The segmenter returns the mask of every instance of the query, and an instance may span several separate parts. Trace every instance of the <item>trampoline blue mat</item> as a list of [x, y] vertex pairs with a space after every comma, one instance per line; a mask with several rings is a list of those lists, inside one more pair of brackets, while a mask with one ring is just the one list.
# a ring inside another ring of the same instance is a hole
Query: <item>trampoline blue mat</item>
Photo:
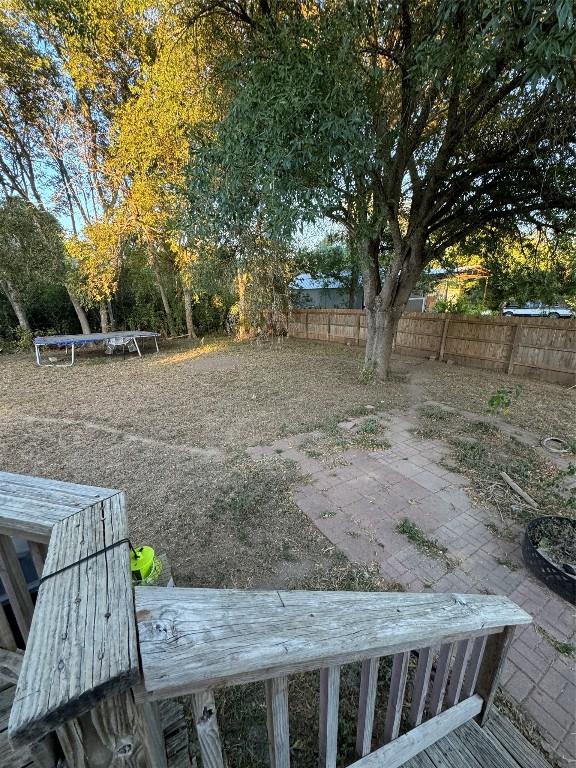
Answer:
[[67, 346], [101, 342], [107, 340], [123, 338], [138, 338], [157, 337], [161, 336], [158, 332], [130, 330], [105, 333], [58, 335], [38, 337], [34, 339], [34, 346], [47, 346], [56, 345]]

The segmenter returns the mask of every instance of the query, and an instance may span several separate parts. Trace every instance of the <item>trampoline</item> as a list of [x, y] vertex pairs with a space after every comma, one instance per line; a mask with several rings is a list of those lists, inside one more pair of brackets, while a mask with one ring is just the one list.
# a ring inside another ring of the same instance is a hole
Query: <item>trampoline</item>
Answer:
[[[36, 337], [34, 343], [37, 366], [68, 367], [74, 365], [76, 348], [85, 345], [95, 343], [106, 343], [112, 347], [121, 346], [125, 348], [132, 343], [140, 358], [142, 355], [137, 339], [154, 338], [157, 353], [159, 351], [157, 339], [160, 335], [156, 332], [132, 330], [104, 333], [59, 335]], [[52, 347], [66, 348], [66, 355], [71, 352], [68, 362], [60, 363], [51, 361], [49, 357], [47, 362], [42, 362], [41, 347]]]

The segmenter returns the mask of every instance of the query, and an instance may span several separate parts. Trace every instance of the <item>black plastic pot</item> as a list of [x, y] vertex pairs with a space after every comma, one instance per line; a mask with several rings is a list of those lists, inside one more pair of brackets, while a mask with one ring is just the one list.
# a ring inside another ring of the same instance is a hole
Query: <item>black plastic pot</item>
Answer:
[[538, 541], [534, 542], [534, 533], [538, 525], [548, 521], [557, 521], [566, 527], [566, 535], [576, 537], [576, 521], [564, 517], [546, 516], [533, 519], [527, 526], [525, 533], [523, 545], [523, 555], [526, 566], [533, 574], [545, 583], [548, 587], [570, 603], [576, 606], [576, 577], [570, 574], [537, 551]]

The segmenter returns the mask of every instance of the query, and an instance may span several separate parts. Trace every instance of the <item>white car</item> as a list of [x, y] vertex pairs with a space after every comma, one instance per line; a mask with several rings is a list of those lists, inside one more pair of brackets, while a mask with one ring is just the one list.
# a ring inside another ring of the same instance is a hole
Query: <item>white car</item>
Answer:
[[540, 301], [529, 301], [521, 306], [509, 303], [505, 304], [502, 310], [503, 316], [519, 316], [538, 317], [561, 318], [569, 318], [573, 317], [573, 312], [568, 306], [549, 306]]

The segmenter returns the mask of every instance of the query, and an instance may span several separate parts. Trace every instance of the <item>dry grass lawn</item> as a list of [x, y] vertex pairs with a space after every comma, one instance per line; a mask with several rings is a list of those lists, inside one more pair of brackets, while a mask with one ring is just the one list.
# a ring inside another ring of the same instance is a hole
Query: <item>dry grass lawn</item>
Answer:
[[[444, 365], [416, 358], [395, 359], [392, 380], [382, 385], [367, 381], [361, 376], [362, 350], [293, 340], [257, 345], [216, 339], [198, 348], [183, 342], [162, 345], [160, 355], [148, 353], [143, 359], [82, 355], [75, 368], [36, 368], [31, 355], [0, 355], [0, 469], [122, 489], [127, 493], [133, 542], [148, 543], [168, 553], [177, 583], [182, 585], [361, 589], [388, 588], [374, 569], [351, 568], [294, 504], [290, 490], [301, 477], [299, 468], [281, 457], [253, 460], [244, 449], [279, 438], [321, 428], [325, 433], [310, 448], [310, 455], [339, 449], [343, 437], [335, 425], [346, 417], [413, 409], [422, 426], [451, 440], [468, 431], [467, 420], [446, 418], [433, 407], [420, 408], [428, 399], [486, 416], [488, 399], [495, 389], [520, 383], [500, 374]], [[267, 765], [264, 699], [260, 684], [222, 691], [217, 705], [226, 724], [225, 739], [230, 764], [238, 768], [259, 768]], [[574, 440], [576, 390], [522, 381], [522, 392], [503, 419], [543, 437], [552, 435]], [[298, 722], [291, 722], [293, 764], [305, 768], [318, 764], [314, 736], [318, 707], [317, 675], [291, 678], [291, 713], [298, 713]], [[358, 668], [353, 665], [344, 671], [340, 753], [353, 754]], [[386, 438], [369, 430], [369, 419], [361, 436], [366, 445]], [[462, 461], [475, 478], [477, 454], [468, 450]], [[386, 675], [380, 675], [379, 696], [386, 685]]]
[[[128, 498], [132, 535], [137, 542], [148, 542], [169, 553], [179, 583], [245, 586], [283, 584], [334, 558], [334, 551], [291, 501], [290, 488], [300, 475], [294, 466], [280, 458], [257, 462], [246, 455], [245, 447], [266, 443], [278, 437], [323, 428], [329, 431], [342, 418], [368, 412], [367, 405], [384, 412], [402, 411], [429, 398], [485, 414], [490, 393], [510, 381], [503, 375], [406, 358], [395, 360], [393, 380], [382, 385], [364, 381], [361, 375], [362, 350], [287, 339], [265, 344], [237, 343], [217, 338], [198, 348], [181, 341], [162, 346], [160, 355], [149, 353], [142, 358], [85, 354], [73, 368], [36, 368], [31, 354], [0, 356], [0, 465], [2, 469], [124, 489]], [[540, 434], [573, 437], [575, 392], [556, 386], [523, 381], [523, 393], [505, 418]]]
[[245, 586], [282, 584], [335, 557], [334, 551], [291, 501], [290, 488], [300, 475], [294, 466], [283, 460], [252, 461], [243, 449], [285, 435], [310, 430], [365, 409], [365, 403], [392, 410], [409, 402], [401, 380], [385, 385], [362, 384], [358, 356], [347, 350], [290, 342], [256, 345], [217, 340], [196, 348], [184, 342], [163, 346], [160, 355], [148, 354], [142, 359], [90, 355], [81, 358], [74, 368], [36, 368], [30, 355], [7, 355], [0, 358], [0, 466], [5, 470], [123, 489], [127, 492], [132, 536], [136, 542], [147, 542], [169, 553], [178, 583]]

